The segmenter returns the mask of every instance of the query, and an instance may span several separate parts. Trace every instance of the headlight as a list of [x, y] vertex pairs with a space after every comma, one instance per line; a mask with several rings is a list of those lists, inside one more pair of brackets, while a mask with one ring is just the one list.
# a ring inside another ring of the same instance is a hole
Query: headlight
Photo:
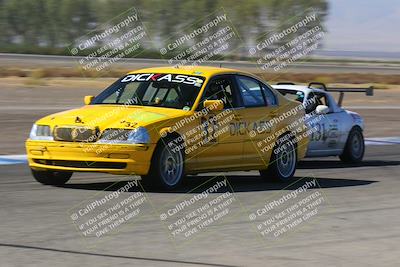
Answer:
[[51, 131], [50, 126], [46, 125], [40, 125], [34, 124], [32, 127], [29, 137], [30, 139], [35, 140], [53, 140], [53, 136], [51, 135]]
[[107, 129], [102, 133], [101, 137], [98, 142], [102, 143], [127, 144], [146, 144], [150, 143], [150, 137], [148, 132], [146, 128], [142, 127], [138, 127], [138, 128], [132, 130], [122, 129]]

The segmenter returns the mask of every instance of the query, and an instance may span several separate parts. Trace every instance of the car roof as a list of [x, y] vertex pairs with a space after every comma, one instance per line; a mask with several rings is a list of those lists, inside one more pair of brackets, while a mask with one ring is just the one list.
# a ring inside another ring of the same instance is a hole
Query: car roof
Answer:
[[281, 84], [277, 85], [270, 85], [275, 89], [279, 89], [292, 90], [301, 91], [306, 94], [307, 94], [310, 92], [319, 92], [326, 93], [326, 91], [319, 89], [315, 88], [311, 88], [305, 85], [300, 85], [284, 84]]
[[243, 74], [253, 76], [252, 74], [235, 69], [215, 67], [209, 66], [180, 66], [178, 67], [169, 66], [165, 67], [160, 67], [146, 68], [132, 71], [127, 74], [144, 73], [169, 73], [173, 74], [194, 75], [209, 77], [218, 74], [235, 73], [239, 74]]

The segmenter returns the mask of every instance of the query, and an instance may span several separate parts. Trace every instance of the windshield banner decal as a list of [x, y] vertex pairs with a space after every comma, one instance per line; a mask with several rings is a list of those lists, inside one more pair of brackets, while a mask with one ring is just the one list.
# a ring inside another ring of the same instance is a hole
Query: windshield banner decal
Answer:
[[198, 77], [179, 74], [163, 74], [147, 73], [143, 73], [141, 74], [130, 74], [124, 77], [121, 81], [122, 82], [131, 82], [138, 81], [136, 82], [155, 81], [160, 81], [158, 82], [164, 81], [176, 83], [182, 83], [199, 87], [201, 86], [204, 80]]

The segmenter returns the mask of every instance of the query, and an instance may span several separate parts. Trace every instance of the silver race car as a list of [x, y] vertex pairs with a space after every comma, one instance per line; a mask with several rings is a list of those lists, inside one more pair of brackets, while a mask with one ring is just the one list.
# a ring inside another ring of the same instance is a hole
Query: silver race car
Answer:
[[[363, 118], [355, 112], [346, 110], [341, 107], [345, 92], [365, 92], [367, 96], [373, 96], [373, 87], [367, 88], [353, 88], [349, 89], [343, 88], [328, 88], [322, 83], [311, 82], [308, 86], [302, 85], [296, 85], [292, 83], [279, 83], [272, 87], [288, 98], [302, 103], [306, 112], [306, 116], [305, 121], [308, 127], [312, 129], [307, 153], [307, 157], [339, 156], [343, 162], [354, 163], [362, 161], [365, 149], [363, 133], [364, 125]], [[339, 98], [337, 103], [329, 92], [339, 92]]]

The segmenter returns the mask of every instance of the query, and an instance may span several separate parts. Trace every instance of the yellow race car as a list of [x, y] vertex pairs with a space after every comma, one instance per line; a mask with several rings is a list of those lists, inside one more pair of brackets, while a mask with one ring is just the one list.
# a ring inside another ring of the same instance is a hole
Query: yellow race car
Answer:
[[38, 120], [33, 126], [26, 144], [29, 163], [34, 178], [41, 183], [55, 185], [64, 184], [69, 180], [73, 172], [98, 172], [129, 175], [141, 175], [144, 185], [173, 188], [178, 186], [186, 174], [195, 174], [214, 171], [260, 170], [262, 177], [288, 181], [294, 174], [298, 160], [304, 157], [308, 143], [308, 130], [304, 123], [304, 111], [302, 105], [286, 98], [257, 77], [245, 72], [225, 68], [197, 67], [168, 67], [143, 69], [130, 72], [115, 82], [96, 97], [86, 95], [83, 107], [50, 115]]

